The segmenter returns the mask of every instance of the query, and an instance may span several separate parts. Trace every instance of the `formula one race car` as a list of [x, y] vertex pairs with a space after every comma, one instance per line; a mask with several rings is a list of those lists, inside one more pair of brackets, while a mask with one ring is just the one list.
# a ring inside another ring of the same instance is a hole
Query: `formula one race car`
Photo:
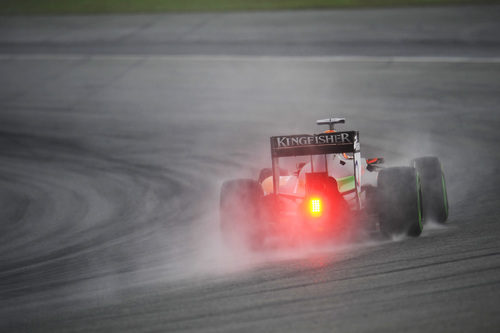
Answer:
[[350, 235], [360, 229], [378, 232], [385, 236], [400, 234], [416, 237], [422, 233], [424, 221], [431, 220], [443, 224], [448, 218], [448, 205], [445, 180], [440, 162], [437, 157], [423, 157], [412, 160], [410, 166], [394, 167], [383, 167], [383, 158], [361, 158], [358, 131], [334, 131], [335, 124], [346, 123], [344, 118], [331, 118], [316, 121], [318, 125], [328, 125], [330, 129], [320, 134], [280, 136], [271, 137], [272, 168], [262, 169], [257, 180], [249, 179], [230, 180], [223, 183], [220, 196], [220, 226], [224, 238], [237, 241], [253, 249], [262, 248], [270, 238], [284, 240], [289, 244], [306, 241], [330, 240]]

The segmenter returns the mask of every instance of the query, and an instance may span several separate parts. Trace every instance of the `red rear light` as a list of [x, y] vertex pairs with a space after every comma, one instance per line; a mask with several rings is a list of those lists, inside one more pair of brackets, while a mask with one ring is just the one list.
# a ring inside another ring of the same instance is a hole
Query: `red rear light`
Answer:
[[317, 217], [321, 216], [323, 208], [323, 203], [321, 199], [316, 197], [314, 197], [309, 199], [309, 211], [312, 217]]

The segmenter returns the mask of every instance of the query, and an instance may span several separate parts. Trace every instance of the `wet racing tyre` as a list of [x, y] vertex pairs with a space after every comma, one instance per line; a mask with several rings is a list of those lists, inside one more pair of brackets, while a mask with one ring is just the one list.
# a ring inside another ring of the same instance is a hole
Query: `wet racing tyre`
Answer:
[[442, 170], [441, 163], [437, 157], [429, 156], [418, 158], [413, 160], [411, 165], [416, 169], [419, 175], [421, 184], [422, 194], [423, 217], [425, 221], [432, 221], [440, 223], [445, 223], [448, 217], [448, 202], [446, 186], [444, 174]]
[[263, 228], [260, 220], [262, 199], [264, 194], [260, 185], [257, 181], [249, 179], [237, 179], [224, 182], [221, 188], [220, 199], [220, 228], [225, 241], [229, 243], [229, 245], [240, 246], [254, 250], [260, 248], [263, 242]]
[[[273, 176], [273, 172], [271, 168], [262, 168], [259, 173], [258, 182], [261, 183], [266, 179], [269, 177]], [[287, 176], [289, 175], [287, 170], [285, 169], [280, 169], [280, 176]]]
[[260, 183], [261, 183], [266, 179], [269, 177], [270, 177], [274, 174], [273, 173], [271, 168], [265, 168], [261, 169], [261, 170], [259, 174], [258, 181]]
[[422, 223], [421, 194], [419, 179], [416, 170], [412, 167], [392, 167], [380, 171], [378, 175], [377, 198], [380, 229], [383, 235], [388, 236], [395, 234], [406, 234], [413, 237], [417, 237], [421, 234], [423, 227]]

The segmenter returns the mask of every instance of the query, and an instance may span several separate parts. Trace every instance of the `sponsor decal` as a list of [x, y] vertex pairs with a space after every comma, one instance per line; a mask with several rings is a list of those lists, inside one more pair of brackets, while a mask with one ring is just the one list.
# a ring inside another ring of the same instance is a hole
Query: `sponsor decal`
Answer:
[[330, 144], [352, 144], [353, 142], [352, 138], [349, 134], [351, 133], [342, 132], [340, 133], [323, 134], [315, 135], [291, 136], [275, 137], [274, 148], [283, 148], [301, 146], [315, 145]]

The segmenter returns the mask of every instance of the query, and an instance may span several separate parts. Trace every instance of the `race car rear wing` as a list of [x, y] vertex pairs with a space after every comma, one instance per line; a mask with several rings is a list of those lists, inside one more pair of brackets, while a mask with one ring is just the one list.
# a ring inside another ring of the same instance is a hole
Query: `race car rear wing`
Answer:
[[271, 154], [273, 158], [278, 157], [297, 156], [342, 153], [355, 153], [359, 151], [359, 133], [356, 131], [348, 131], [344, 132], [340, 132], [326, 133], [314, 135], [302, 135], [280, 136], [274, 136], [270, 138], [271, 142]]
[[[355, 190], [358, 208], [360, 205], [360, 199], [359, 199], [361, 179], [360, 150], [359, 135], [359, 131], [347, 131], [343, 132], [335, 132], [310, 135], [274, 136], [270, 138], [271, 146], [273, 181], [273, 193], [279, 194], [279, 158], [283, 157], [332, 154], [353, 153], [353, 170], [355, 178]], [[313, 165], [311, 156], [311, 166]]]

